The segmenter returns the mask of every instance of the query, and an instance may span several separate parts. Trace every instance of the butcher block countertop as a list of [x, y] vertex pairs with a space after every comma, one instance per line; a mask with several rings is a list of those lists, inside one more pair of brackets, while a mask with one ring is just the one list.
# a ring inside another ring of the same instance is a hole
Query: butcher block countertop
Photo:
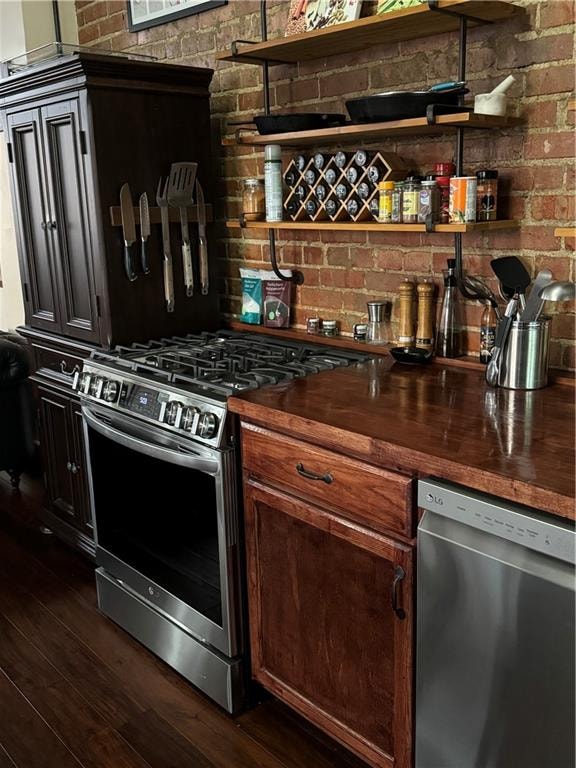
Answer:
[[557, 384], [535, 391], [516, 391], [490, 388], [485, 384], [483, 371], [438, 365], [408, 366], [395, 363], [387, 356], [362, 364], [316, 374], [300, 379], [243, 393], [228, 400], [229, 408], [246, 420], [382, 467], [421, 477], [430, 475], [571, 519], [575, 518], [575, 391], [572, 386]]

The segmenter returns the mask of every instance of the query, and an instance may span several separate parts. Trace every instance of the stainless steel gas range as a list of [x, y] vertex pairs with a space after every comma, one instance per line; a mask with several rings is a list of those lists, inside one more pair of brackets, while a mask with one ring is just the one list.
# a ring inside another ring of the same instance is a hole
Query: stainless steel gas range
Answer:
[[234, 393], [368, 360], [368, 355], [311, 344], [286, 342], [265, 336], [224, 331], [168, 339], [119, 348], [111, 352], [94, 351], [73, 384], [81, 397], [92, 512], [96, 534], [97, 586], [100, 609], [229, 712], [240, 710], [245, 698], [245, 646], [242, 525], [238, 451], [235, 441], [235, 418], [227, 412], [227, 397]]

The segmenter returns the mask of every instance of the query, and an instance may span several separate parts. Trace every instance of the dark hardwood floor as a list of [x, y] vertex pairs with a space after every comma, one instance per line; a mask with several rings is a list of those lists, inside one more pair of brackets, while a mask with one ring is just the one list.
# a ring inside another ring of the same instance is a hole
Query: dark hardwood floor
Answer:
[[12, 492], [6, 475], [0, 472], [0, 768], [365, 768], [365, 764], [339, 747], [278, 702], [269, 699], [233, 720], [97, 610], [93, 565], [52, 536], [40, 533], [36, 511], [44, 493], [39, 482], [24, 477], [22, 492]]

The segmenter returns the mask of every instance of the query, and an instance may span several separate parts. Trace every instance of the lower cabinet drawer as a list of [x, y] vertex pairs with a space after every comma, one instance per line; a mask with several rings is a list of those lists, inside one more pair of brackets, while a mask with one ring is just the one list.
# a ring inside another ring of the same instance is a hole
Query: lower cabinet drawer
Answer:
[[413, 534], [412, 489], [412, 479], [318, 447], [247, 424], [242, 424], [242, 442], [243, 468], [249, 475], [331, 508], [337, 509], [345, 516], [380, 531], [397, 533], [410, 538]]
[[44, 376], [48, 378], [53, 378], [69, 380], [71, 382], [75, 372], [82, 369], [83, 358], [60, 350], [47, 347], [37, 343], [32, 343], [31, 347], [37, 376]]

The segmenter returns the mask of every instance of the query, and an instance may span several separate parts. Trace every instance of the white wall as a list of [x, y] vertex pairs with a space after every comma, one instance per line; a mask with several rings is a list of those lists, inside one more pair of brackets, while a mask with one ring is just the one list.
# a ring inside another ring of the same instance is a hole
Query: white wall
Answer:
[[[8, 161], [5, 140], [1, 137], [0, 142], [0, 330], [11, 329], [24, 322], [24, 312], [11, 202]], [[11, 58], [32, 49], [53, 41], [55, 37], [51, 0], [0, 0], [0, 60]], [[60, 22], [63, 42], [77, 43], [78, 39], [74, 0], [59, 0]]]

